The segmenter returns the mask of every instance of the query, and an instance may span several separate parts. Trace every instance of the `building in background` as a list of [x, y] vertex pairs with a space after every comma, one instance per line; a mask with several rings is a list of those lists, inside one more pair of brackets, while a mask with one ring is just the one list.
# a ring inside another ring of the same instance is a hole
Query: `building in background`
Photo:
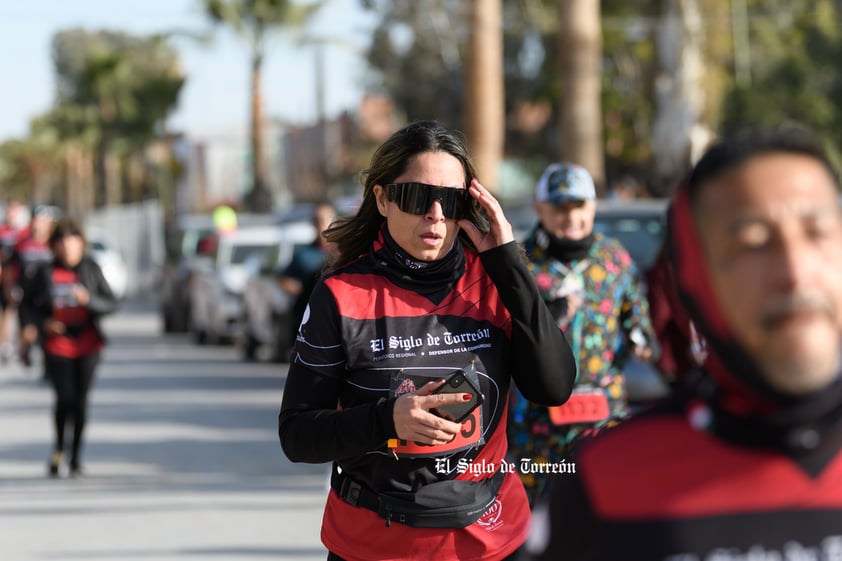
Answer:
[[[179, 183], [175, 197], [177, 214], [207, 211], [221, 204], [237, 206], [250, 188], [251, 176], [251, 157], [249, 145], [248, 129], [244, 126], [209, 131], [189, 135], [187, 148], [179, 150], [180, 156], [186, 159], [184, 181]], [[281, 146], [286, 127], [274, 122], [268, 122], [264, 128], [267, 164], [267, 180], [270, 191], [274, 194], [276, 207], [289, 202], [284, 175], [284, 162]]]
[[[368, 163], [372, 150], [389, 136], [399, 124], [391, 100], [380, 96], [365, 96], [355, 112], [344, 112], [334, 118], [323, 120], [307, 126], [287, 126], [274, 122], [265, 126], [268, 181], [275, 203], [273, 211], [285, 210], [295, 203], [337, 198], [355, 193], [359, 186], [357, 175]], [[190, 135], [181, 143], [173, 144], [173, 159], [183, 172], [175, 183], [172, 207], [176, 215], [207, 211], [223, 203], [239, 209], [243, 197], [250, 187], [250, 156], [247, 129], [242, 126]]]

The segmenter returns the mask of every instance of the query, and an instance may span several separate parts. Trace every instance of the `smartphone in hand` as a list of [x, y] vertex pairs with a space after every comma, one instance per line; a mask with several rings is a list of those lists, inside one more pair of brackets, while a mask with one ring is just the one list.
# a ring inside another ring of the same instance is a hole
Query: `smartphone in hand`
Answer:
[[474, 409], [484, 402], [484, 398], [479, 389], [470, 379], [462, 368], [452, 372], [444, 383], [437, 389], [431, 393], [436, 394], [447, 393], [460, 394], [471, 393], [471, 400], [453, 404], [440, 406], [429, 410], [433, 413], [441, 417], [455, 422], [460, 423], [469, 417]]

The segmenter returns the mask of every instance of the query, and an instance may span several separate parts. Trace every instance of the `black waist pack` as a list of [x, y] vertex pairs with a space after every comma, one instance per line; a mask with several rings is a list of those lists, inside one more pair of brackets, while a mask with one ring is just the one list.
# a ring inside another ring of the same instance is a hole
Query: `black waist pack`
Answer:
[[65, 332], [62, 334], [66, 337], [75, 339], [80, 337], [88, 328], [91, 325], [88, 323], [81, 323], [83, 324], [69, 325], [65, 325]]
[[364, 507], [377, 513], [380, 517], [385, 519], [387, 528], [394, 521], [418, 528], [464, 528], [476, 522], [493, 504], [505, 476], [504, 472], [498, 472], [490, 478], [481, 481], [449, 480], [435, 482], [424, 486], [414, 493], [377, 493], [357, 483], [347, 476], [338, 474], [335, 469], [330, 484], [344, 500], [354, 506]]

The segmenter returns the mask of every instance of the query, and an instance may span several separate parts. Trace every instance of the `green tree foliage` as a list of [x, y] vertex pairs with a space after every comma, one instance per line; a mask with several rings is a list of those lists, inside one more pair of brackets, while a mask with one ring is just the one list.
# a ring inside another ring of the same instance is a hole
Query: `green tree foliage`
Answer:
[[[842, 13], [842, 0], [746, 0], [752, 81], [744, 86], [735, 84], [735, 34], [739, 32], [732, 13], [736, 0], [707, 0], [700, 4], [704, 21], [705, 95], [702, 123], [715, 133], [729, 132], [748, 123], [777, 123], [793, 119], [811, 126], [830, 140], [831, 150], [838, 155], [842, 85], [839, 17]], [[464, 2], [457, 0], [418, 0], [414, 2], [393, 2], [386, 0], [360, 0], [363, 6], [378, 13], [379, 21], [367, 60], [378, 73], [373, 86], [390, 95], [407, 120], [435, 117], [453, 126], [463, 126], [465, 19], [463, 15]], [[657, 34], [665, 6], [664, 0], [601, 0], [603, 38], [602, 105], [608, 181], [629, 173], [648, 183], [652, 177], [652, 127], [657, 110], [654, 94], [658, 75]], [[557, 74], [557, 0], [504, 0], [504, 50], [507, 123], [506, 156], [531, 161], [531, 170], [539, 169], [558, 154], [557, 118], [559, 94], [567, 77]], [[524, 107], [539, 117], [535, 121], [544, 123], [538, 130], [520, 127]]]
[[[392, 2], [388, 0], [360, 0], [363, 6], [380, 16], [367, 57], [376, 77], [371, 87], [391, 96], [406, 120], [436, 118], [451, 126], [464, 127], [464, 51], [468, 31], [465, 27], [464, 2], [460, 0], [419, 0], [412, 2]], [[558, 101], [565, 77], [558, 77], [557, 42], [558, 0], [503, 0], [503, 19], [505, 102], [507, 117], [506, 154], [527, 161], [527, 166], [537, 171], [558, 155]], [[661, 0], [645, 0], [631, 4], [621, 0], [604, 0], [602, 4], [604, 56], [603, 65], [603, 94], [604, 133], [609, 171], [644, 166], [650, 157], [648, 136], [653, 116], [652, 88], [657, 65], [654, 42], [654, 20], [660, 12]], [[541, 122], [540, 127], [520, 126], [521, 119]]]
[[461, 0], [419, 0], [412, 2], [393, 2], [389, 0], [372, 0], [362, 3], [365, 7], [378, 13], [380, 19], [374, 31], [367, 56], [370, 66], [378, 75], [371, 87], [389, 95], [403, 114], [406, 120], [437, 119], [449, 126], [463, 126], [461, 118], [464, 106], [464, 77], [465, 47], [468, 39], [465, 6]]
[[44, 118], [40, 126], [54, 128], [61, 139], [80, 143], [94, 150], [96, 205], [106, 204], [106, 159], [113, 152], [123, 156], [138, 151], [151, 140], [162, 134], [165, 119], [176, 106], [184, 78], [176, 53], [163, 36], [136, 36], [120, 32], [106, 31], [89, 32], [80, 28], [58, 32], [53, 39], [52, 49], [56, 73], [57, 101], [55, 108]]
[[[389, 0], [360, 0], [363, 7], [376, 13], [379, 17], [366, 58], [373, 73], [369, 89], [390, 96], [394, 101], [402, 120], [436, 119], [448, 126], [466, 129], [465, 82], [469, 31], [466, 4], [463, 0], [418, 0], [411, 2], [393, 2]], [[547, 72], [546, 44], [551, 30], [555, 27], [556, 10], [552, 3], [544, 0], [503, 0], [503, 41], [506, 129], [505, 150], [508, 156], [537, 161], [525, 163], [537, 172], [551, 154], [557, 153], [559, 143], [553, 127], [545, 125], [554, 118], [542, 103], [556, 95], [555, 83]], [[512, 125], [513, 116], [519, 111], [536, 116], [531, 119], [543, 122], [538, 130], [524, 130]]]
[[841, 14], [839, 3], [831, 0], [811, 0], [799, 3], [786, 2], [782, 0], [760, 0], [750, 3], [749, 33], [751, 40], [751, 82], [745, 85], [734, 85], [725, 102], [722, 124], [722, 132], [730, 132], [749, 125], [772, 125], [787, 122], [798, 122], [815, 130], [824, 137], [838, 167], [842, 162], [842, 136], [839, 132], [842, 121], [842, 76], [840, 62], [842, 58], [842, 35], [838, 23]]
[[256, 212], [268, 212], [273, 208], [272, 197], [266, 179], [262, 138], [263, 118], [261, 88], [263, 62], [267, 52], [267, 42], [271, 33], [280, 30], [301, 30], [323, 4], [325, 0], [318, 0], [307, 3], [297, 3], [290, 0], [204, 0], [205, 12], [216, 23], [228, 26], [248, 45], [250, 53], [251, 83], [251, 143], [252, 183], [250, 192], [246, 196], [246, 206]]
[[95, 109], [101, 122], [123, 136], [146, 140], [159, 132], [158, 127], [174, 107], [184, 80], [177, 55], [163, 36], [135, 36], [119, 32], [104, 31], [90, 32], [74, 29], [57, 33], [53, 41], [53, 54], [57, 76], [58, 105], [66, 104]]
[[36, 119], [33, 123], [31, 135], [23, 140], [13, 139], [0, 144], [0, 191], [6, 192], [23, 200], [31, 200], [37, 202], [60, 202], [63, 198], [60, 189], [60, 176], [62, 169], [62, 154], [60, 148], [61, 141], [54, 129], [40, 125], [40, 119]]
[[658, 69], [655, 41], [655, 31], [662, 2], [658, 0], [645, 0], [632, 4], [619, 0], [604, 0], [602, 4], [603, 20], [603, 73], [602, 96], [606, 163], [610, 176], [632, 171], [651, 159], [650, 131], [654, 118], [654, 84]]
[[19, 198], [23, 200], [29, 200], [34, 177], [32, 166], [37, 164], [35, 160], [36, 152], [32, 146], [27, 146], [26, 141], [14, 139], [5, 141], [0, 146], [0, 190], [7, 196]]

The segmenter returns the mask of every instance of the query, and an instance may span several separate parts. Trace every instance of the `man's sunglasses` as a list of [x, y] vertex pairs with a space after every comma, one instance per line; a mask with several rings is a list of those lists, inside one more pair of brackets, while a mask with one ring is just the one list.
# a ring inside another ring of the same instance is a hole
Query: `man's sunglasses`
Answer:
[[459, 219], [465, 216], [470, 204], [468, 190], [464, 188], [436, 186], [417, 182], [409, 182], [405, 183], [394, 183], [386, 185], [386, 194], [389, 201], [395, 202], [401, 211], [416, 215], [423, 215], [428, 211], [434, 201], [438, 201], [441, 205], [444, 216], [451, 219]]

